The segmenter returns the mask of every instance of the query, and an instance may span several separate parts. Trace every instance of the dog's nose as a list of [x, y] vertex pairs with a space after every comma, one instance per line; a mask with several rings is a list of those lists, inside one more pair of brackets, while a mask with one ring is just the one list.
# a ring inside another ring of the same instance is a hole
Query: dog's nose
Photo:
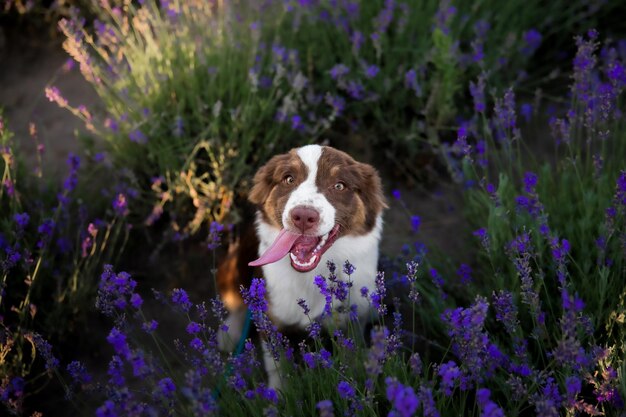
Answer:
[[320, 217], [319, 212], [311, 208], [302, 206], [298, 206], [294, 208], [290, 212], [292, 223], [293, 221], [294, 226], [304, 233], [314, 228], [318, 225]]

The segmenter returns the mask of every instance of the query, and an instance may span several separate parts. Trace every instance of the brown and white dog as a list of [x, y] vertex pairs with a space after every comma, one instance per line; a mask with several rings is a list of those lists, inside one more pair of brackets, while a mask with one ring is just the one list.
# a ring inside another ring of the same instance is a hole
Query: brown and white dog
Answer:
[[[310, 322], [296, 301], [303, 298], [310, 309], [310, 318], [321, 317], [325, 304], [325, 298], [314, 283], [314, 276], [328, 274], [327, 261], [333, 261], [337, 266], [337, 277], [346, 281], [341, 265], [347, 260], [357, 268], [350, 278], [353, 283], [349, 300], [356, 305], [359, 317], [364, 321], [370, 314], [370, 303], [359, 294], [362, 287], [374, 289], [382, 227], [382, 212], [386, 206], [378, 173], [372, 166], [356, 161], [347, 154], [328, 146], [308, 145], [274, 157], [256, 173], [248, 199], [256, 206], [256, 230], [259, 243], [258, 250], [259, 258], [249, 265], [262, 267], [266, 282], [270, 318], [280, 328], [292, 328], [305, 329]], [[271, 385], [275, 387], [280, 384], [273, 360], [265, 348], [264, 359]], [[232, 321], [229, 325], [235, 329], [242, 328]], [[236, 330], [230, 337], [236, 337]]]

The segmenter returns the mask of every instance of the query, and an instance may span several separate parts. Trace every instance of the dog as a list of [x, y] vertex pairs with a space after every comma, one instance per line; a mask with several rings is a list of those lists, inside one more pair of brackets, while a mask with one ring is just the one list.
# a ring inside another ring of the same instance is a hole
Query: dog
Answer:
[[[268, 302], [268, 315], [279, 330], [286, 328], [304, 330], [311, 320], [322, 316], [326, 300], [314, 282], [315, 276], [328, 274], [327, 261], [337, 264], [337, 278], [344, 281], [348, 278], [340, 266], [347, 260], [357, 268], [349, 277], [352, 282], [348, 299], [357, 306], [359, 321], [367, 321], [370, 316], [370, 302], [359, 294], [362, 287], [374, 289], [379, 252], [379, 246], [383, 225], [382, 215], [386, 204], [379, 175], [372, 166], [356, 161], [346, 153], [328, 146], [307, 145], [273, 157], [255, 174], [248, 199], [256, 208], [256, 235], [258, 239], [258, 258], [248, 264], [252, 267], [261, 267], [266, 283]], [[263, 356], [270, 386], [280, 387], [280, 379], [273, 359], [264, 343]], [[241, 331], [243, 314], [241, 308], [230, 309], [234, 311], [226, 324], [231, 328], [230, 339], [234, 340]], [[303, 299], [310, 310], [309, 317], [304, 315], [298, 301]], [[347, 317], [344, 313], [340, 318], [339, 326], [346, 324]]]

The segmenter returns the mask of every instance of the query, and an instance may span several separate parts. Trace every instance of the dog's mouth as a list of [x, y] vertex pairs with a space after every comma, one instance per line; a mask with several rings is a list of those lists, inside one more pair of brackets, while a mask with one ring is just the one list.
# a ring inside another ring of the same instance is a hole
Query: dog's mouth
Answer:
[[281, 230], [278, 236], [269, 248], [256, 260], [248, 264], [251, 266], [260, 266], [275, 262], [289, 254], [292, 267], [299, 272], [307, 272], [313, 270], [319, 263], [323, 254], [329, 249], [338, 237], [340, 228], [340, 225], [335, 225], [330, 231], [324, 235], [318, 236], [306, 235], [292, 232], [286, 229]]

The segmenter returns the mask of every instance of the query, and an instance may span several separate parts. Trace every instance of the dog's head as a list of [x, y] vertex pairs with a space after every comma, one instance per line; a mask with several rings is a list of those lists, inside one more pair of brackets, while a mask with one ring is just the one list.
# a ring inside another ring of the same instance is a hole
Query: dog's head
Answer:
[[289, 253], [293, 268], [301, 272], [310, 271], [318, 265], [322, 255], [338, 239], [344, 236], [360, 236], [372, 232], [382, 211], [386, 206], [378, 173], [369, 165], [357, 162], [347, 154], [328, 146], [310, 145], [292, 150], [288, 153], [275, 156], [257, 172], [249, 197], [249, 201], [257, 205], [262, 215], [262, 221], [281, 230], [273, 244], [253, 265], [262, 265], [276, 261]]

